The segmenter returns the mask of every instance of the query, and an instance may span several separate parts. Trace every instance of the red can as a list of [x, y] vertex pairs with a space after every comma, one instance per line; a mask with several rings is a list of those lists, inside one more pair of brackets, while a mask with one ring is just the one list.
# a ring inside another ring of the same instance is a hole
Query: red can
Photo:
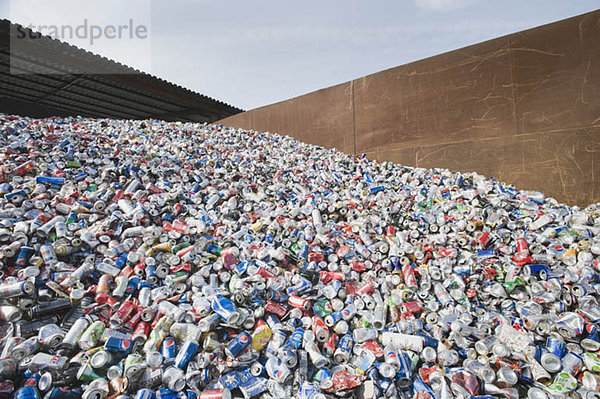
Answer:
[[326, 324], [321, 317], [317, 316], [313, 316], [312, 321], [313, 321], [312, 326], [312, 330], [316, 337], [318, 342], [326, 342], [329, 337], [330, 332]]
[[366, 282], [356, 290], [356, 293], [361, 295], [368, 294], [372, 293], [374, 290], [373, 284], [369, 281]]
[[292, 295], [288, 298], [288, 302], [292, 307], [297, 308], [303, 310], [307, 310], [310, 306], [311, 301], [308, 299], [293, 295]]
[[265, 278], [266, 279], [270, 279], [276, 277], [276, 275], [272, 272], [261, 266], [257, 271], [257, 274]]
[[284, 306], [278, 303], [272, 301], [268, 301], [265, 307], [266, 312], [274, 314], [279, 317], [284, 317], [287, 312], [287, 308]]
[[414, 314], [421, 312], [424, 308], [422, 302], [418, 301], [409, 301], [407, 302], [403, 302], [402, 306], [406, 312]]
[[362, 343], [362, 347], [363, 349], [371, 351], [378, 359], [384, 355], [384, 351], [382, 347], [375, 341], [373, 340]]
[[142, 321], [137, 324], [135, 329], [132, 334], [132, 339], [136, 341], [137, 342], [144, 342], [147, 340], [149, 329], [149, 325], [146, 321]]
[[516, 248], [516, 252], [518, 253], [525, 252], [529, 255], [529, 251], [528, 244], [525, 238], [519, 238], [517, 239]]
[[215, 389], [211, 390], [206, 390], [199, 393], [197, 397], [199, 399], [229, 399], [231, 398], [231, 394], [229, 390], [227, 389]]
[[119, 307], [111, 319], [111, 325], [119, 326], [126, 322], [133, 315], [137, 308], [132, 301], [124, 301]]
[[325, 344], [323, 344], [323, 352], [328, 356], [332, 356], [334, 353], [336, 349], [339, 340], [339, 336], [336, 334], [331, 334], [331, 335]]
[[411, 266], [413, 265], [407, 264], [409, 265], [404, 265], [402, 268], [402, 272], [404, 280], [405, 285], [410, 288], [415, 290], [418, 286], [418, 284], [416, 278], [414, 267]]

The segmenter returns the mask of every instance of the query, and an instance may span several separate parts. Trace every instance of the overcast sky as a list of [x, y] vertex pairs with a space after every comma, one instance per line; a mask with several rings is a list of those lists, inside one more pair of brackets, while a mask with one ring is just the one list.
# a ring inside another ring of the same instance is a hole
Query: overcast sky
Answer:
[[124, 23], [129, 19], [148, 26], [148, 37], [143, 40], [124, 38], [117, 40], [98, 39], [93, 45], [83, 38], [67, 40], [78, 46], [135, 67], [177, 84], [245, 109], [250, 109], [289, 98], [365, 75], [506, 34], [548, 23], [597, 9], [600, 3], [596, 0], [403, 0], [384, 1], [364, 0], [245, 1], [130, 0], [126, 1], [102, 0], [75, 1], [71, 0], [0, 0], [0, 14], [24, 24], [57, 23], [77, 25], [86, 17], [91, 24], [102, 26]]

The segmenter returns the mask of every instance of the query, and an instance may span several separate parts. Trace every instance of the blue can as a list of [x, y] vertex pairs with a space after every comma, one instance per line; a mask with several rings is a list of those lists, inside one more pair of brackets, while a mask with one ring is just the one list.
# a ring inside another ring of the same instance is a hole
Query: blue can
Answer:
[[212, 300], [211, 305], [212, 310], [229, 323], [235, 323], [239, 318], [239, 314], [236, 307], [231, 300], [221, 295], [216, 295], [214, 299]]
[[398, 359], [400, 363], [400, 367], [397, 372], [395, 377], [398, 384], [401, 388], [405, 388], [409, 387], [412, 383], [412, 376], [410, 364], [410, 361], [407, 355], [404, 351], [398, 351]]
[[439, 341], [427, 335], [421, 331], [416, 331], [415, 334], [423, 338], [424, 340], [424, 346], [427, 347], [432, 347], [437, 349], [439, 342]]
[[138, 390], [136, 394], [135, 399], [155, 399], [156, 397], [155, 392], [149, 389], [144, 388], [139, 390]]
[[44, 399], [74, 399], [81, 398], [83, 393], [82, 389], [77, 388], [73, 389], [69, 389], [60, 387], [55, 387], [50, 390], [44, 397]]
[[237, 274], [241, 275], [245, 274], [248, 268], [251, 264], [251, 262], [246, 260], [237, 264], [234, 269]]
[[29, 260], [33, 255], [35, 253], [35, 249], [33, 247], [23, 246], [20, 249], [19, 253], [15, 262], [15, 267], [19, 268], [23, 268], [27, 266]]
[[157, 268], [153, 265], [146, 265], [145, 269], [146, 275], [146, 279], [156, 281], [157, 278], [155, 273], [156, 269]]
[[313, 378], [313, 381], [318, 383], [321, 389], [329, 389], [333, 384], [333, 374], [331, 370], [327, 368], [324, 367], [317, 370]]
[[130, 354], [133, 350], [135, 346], [135, 341], [122, 339], [115, 337], [111, 337], [107, 339], [107, 340], [104, 346], [104, 350], [108, 352], [117, 353], [122, 355], [126, 355]]
[[269, 289], [268, 293], [267, 298], [279, 303], [283, 303], [288, 301], [289, 296], [282, 290]]
[[496, 257], [497, 254], [495, 249], [487, 249], [489, 250], [484, 250], [478, 251], [477, 256], [477, 258], [482, 259], [487, 259]]
[[547, 338], [546, 343], [546, 349], [551, 353], [555, 355], [559, 358], [561, 358], [564, 356], [566, 349], [566, 345], [564, 341], [560, 338], [556, 336], [551, 336]]
[[337, 346], [337, 349], [349, 353], [351, 352], [354, 344], [353, 335], [349, 333], [345, 333], [340, 339]]
[[199, 348], [199, 344], [197, 342], [190, 340], [185, 340], [178, 353], [176, 357], [174, 362], [174, 366], [180, 369], [184, 369], [192, 358], [193, 358]]
[[268, 390], [268, 384], [267, 386], [268, 380], [264, 377], [253, 377], [239, 387], [243, 394], [245, 398], [250, 398], [255, 397]]
[[428, 394], [432, 397], [435, 397], [435, 392], [421, 379], [419, 378], [414, 381], [413, 382], [413, 392], [417, 393], [418, 392], [423, 392]]
[[125, 295], [130, 295], [134, 294], [136, 290], [137, 290], [140, 283], [140, 278], [136, 276], [131, 276], [128, 280], [127, 286], [126, 288]]
[[189, 389], [184, 392], [180, 392], [177, 394], [179, 399], [197, 399], [198, 396], [197, 395], [195, 391]]
[[36, 178], [36, 182], [42, 184], [63, 185], [65, 182], [65, 178], [60, 177], [48, 176], [37, 176]]
[[266, 315], [265, 316], [264, 318], [267, 324], [272, 330], [276, 330], [279, 325], [281, 325], [281, 322], [278, 317], [273, 314], [270, 313]]
[[304, 331], [304, 329], [299, 327], [295, 329], [288, 339], [285, 345], [286, 347], [290, 347], [297, 350], [301, 347], [303, 339]]
[[27, 197], [27, 193], [23, 190], [15, 190], [11, 192], [4, 195], [5, 199], [6, 199], [9, 201], [15, 198], [22, 197], [22, 198], [26, 198]]
[[596, 352], [600, 347], [600, 339], [598, 329], [595, 324], [588, 323], [584, 326], [584, 330], [585, 338], [581, 342], [581, 346], [587, 351], [592, 352]]
[[246, 381], [240, 371], [234, 370], [223, 375], [219, 378], [219, 382], [224, 388], [229, 390], [233, 390], [237, 388]]
[[227, 355], [232, 358], [237, 358], [242, 352], [244, 350], [248, 347], [251, 341], [251, 336], [246, 332], [242, 332], [238, 335], [233, 339], [232, 339], [225, 349]]
[[160, 388], [156, 393], [156, 398], [159, 399], [176, 399], [178, 398], [177, 393], [166, 388]]
[[25, 386], [27, 387], [20, 388], [14, 395], [14, 399], [41, 399], [41, 396], [37, 388], [30, 386]]
[[469, 275], [472, 273], [471, 268], [471, 266], [465, 263], [463, 264], [458, 264], [453, 267], [453, 271], [455, 274], [462, 275]]
[[162, 343], [161, 351], [163, 358], [165, 362], [170, 363], [174, 361], [176, 356], [176, 343], [174, 338], [170, 336], [166, 336]]
[[537, 277], [543, 280], [547, 280], [549, 275], [549, 268], [547, 265], [539, 264], [531, 264], [529, 265], [525, 265], [522, 270], [523, 277], [527, 278], [532, 277]]

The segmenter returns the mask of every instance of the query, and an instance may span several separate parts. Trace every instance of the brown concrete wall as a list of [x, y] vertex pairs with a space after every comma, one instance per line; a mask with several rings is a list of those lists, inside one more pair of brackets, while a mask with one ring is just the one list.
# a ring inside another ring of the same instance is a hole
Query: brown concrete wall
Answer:
[[345, 83], [233, 116], [219, 122], [225, 125], [288, 134], [304, 141], [357, 154], [365, 153], [371, 158], [420, 167], [442, 167], [464, 172], [473, 171], [513, 184], [522, 189], [540, 190], [560, 201], [583, 206], [600, 201], [600, 188], [595, 187], [600, 180], [600, 10], [492, 40], [370, 75]]

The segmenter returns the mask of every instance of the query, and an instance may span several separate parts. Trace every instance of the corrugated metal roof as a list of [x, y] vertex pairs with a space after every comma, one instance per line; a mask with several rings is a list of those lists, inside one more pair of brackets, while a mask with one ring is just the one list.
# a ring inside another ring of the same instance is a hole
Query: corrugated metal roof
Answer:
[[11, 36], [15, 34], [17, 27], [33, 34], [31, 30], [5, 20], [0, 20], [0, 112], [5, 112], [36, 116], [67, 115], [78, 115], [96, 117], [131, 118], [155, 118], [169, 120], [212, 122], [243, 111], [240, 109], [114, 61], [47, 36], [19, 43], [18, 47], [10, 48]]

